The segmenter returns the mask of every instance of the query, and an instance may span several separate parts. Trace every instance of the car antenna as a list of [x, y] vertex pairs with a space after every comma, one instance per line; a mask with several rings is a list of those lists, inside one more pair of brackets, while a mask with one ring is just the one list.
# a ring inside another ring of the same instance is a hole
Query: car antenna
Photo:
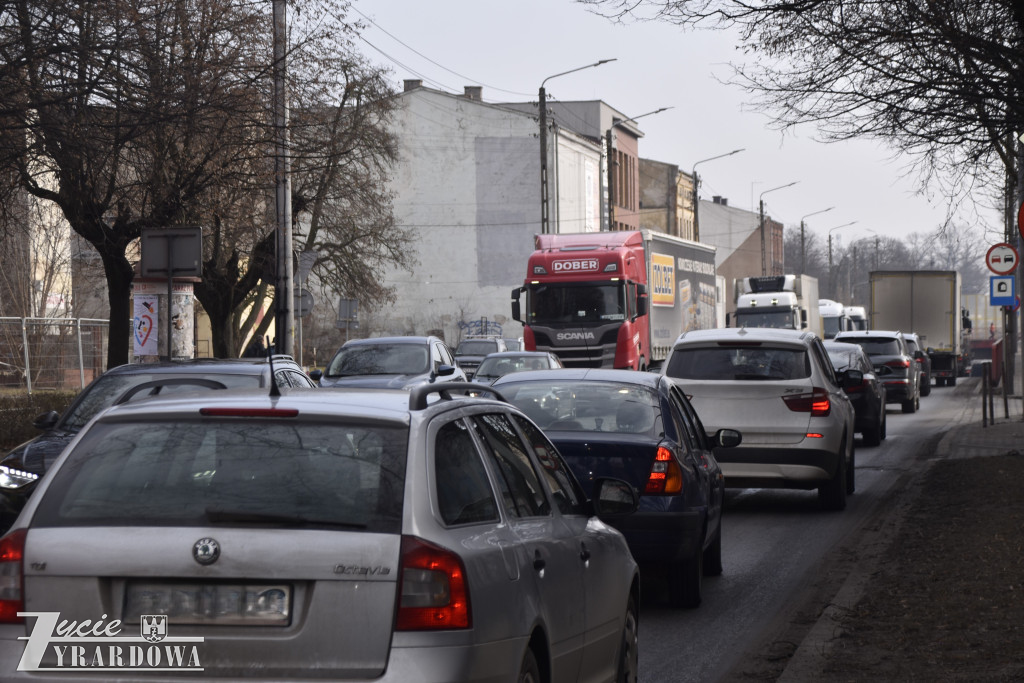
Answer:
[[270, 397], [278, 397], [282, 395], [276, 380], [276, 377], [273, 366], [273, 352], [270, 343], [269, 334], [266, 337], [266, 349], [267, 357], [269, 362], [271, 375], [270, 380], [271, 385], [270, 390]]

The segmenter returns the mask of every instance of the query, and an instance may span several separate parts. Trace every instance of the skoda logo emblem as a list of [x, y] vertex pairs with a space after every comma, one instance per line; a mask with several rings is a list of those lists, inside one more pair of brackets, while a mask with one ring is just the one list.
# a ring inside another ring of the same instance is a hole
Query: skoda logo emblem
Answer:
[[204, 565], [209, 565], [217, 561], [220, 555], [220, 548], [219, 544], [215, 539], [207, 537], [199, 540], [193, 545], [192, 554], [197, 563]]

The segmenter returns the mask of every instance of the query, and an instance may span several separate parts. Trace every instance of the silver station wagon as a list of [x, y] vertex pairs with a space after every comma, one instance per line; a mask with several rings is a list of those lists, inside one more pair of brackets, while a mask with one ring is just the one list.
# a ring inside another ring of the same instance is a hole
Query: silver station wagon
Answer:
[[0, 546], [0, 680], [181, 680], [512, 681], [635, 681], [637, 668], [639, 573], [622, 535], [596, 516], [629, 515], [637, 509], [636, 491], [618, 479], [596, 481], [591, 502], [548, 439], [522, 412], [506, 402], [463, 395], [480, 384], [437, 383], [404, 390], [352, 390], [325, 395], [323, 390], [207, 390], [128, 402], [105, 411], [80, 433], [49, 472]]

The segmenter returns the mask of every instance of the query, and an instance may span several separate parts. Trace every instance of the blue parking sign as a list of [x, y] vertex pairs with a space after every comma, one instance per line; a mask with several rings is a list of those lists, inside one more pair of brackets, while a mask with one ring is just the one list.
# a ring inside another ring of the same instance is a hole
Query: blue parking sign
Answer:
[[990, 306], [1014, 306], [1016, 302], [1015, 280], [1014, 276], [994, 276], [990, 278]]

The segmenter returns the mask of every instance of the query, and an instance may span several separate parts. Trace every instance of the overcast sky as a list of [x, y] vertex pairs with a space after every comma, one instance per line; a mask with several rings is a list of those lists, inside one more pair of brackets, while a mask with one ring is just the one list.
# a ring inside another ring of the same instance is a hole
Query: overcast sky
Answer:
[[[744, 147], [744, 152], [698, 165], [702, 198], [724, 195], [732, 206], [755, 210], [763, 192], [798, 180], [796, 185], [764, 194], [766, 213], [788, 226], [798, 226], [802, 216], [833, 207], [830, 211], [805, 218], [808, 229], [824, 237], [831, 228], [857, 221], [832, 233], [842, 243], [876, 234], [897, 236], [930, 232], [946, 220], [946, 208], [940, 198], [922, 195], [904, 167], [878, 142], [827, 144], [814, 141], [815, 130], [784, 134], [770, 128], [765, 116], [750, 109], [750, 97], [736, 86], [723, 84], [732, 74], [728, 64], [743, 59], [729, 34], [713, 31], [685, 31], [665, 23], [616, 24], [568, 0], [353, 0], [353, 17], [372, 20], [358, 45], [372, 61], [392, 69], [398, 88], [406, 78], [423, 78], [425, 86], [461, 94], [465, 85], [482, 85], [485, 102], [536, 101], [540, 84], [549, 76], [612, 57], [618, 61], [548, 80], [546, 87], [550, 100], [601, 100], [628, 116], [637, 117], [663, 107], [673, 108], [641, 119], [640, 155], [691, 170], [695, 162]], [[1001, 230], [996, 212], [960, 216], [959, 223]]]

